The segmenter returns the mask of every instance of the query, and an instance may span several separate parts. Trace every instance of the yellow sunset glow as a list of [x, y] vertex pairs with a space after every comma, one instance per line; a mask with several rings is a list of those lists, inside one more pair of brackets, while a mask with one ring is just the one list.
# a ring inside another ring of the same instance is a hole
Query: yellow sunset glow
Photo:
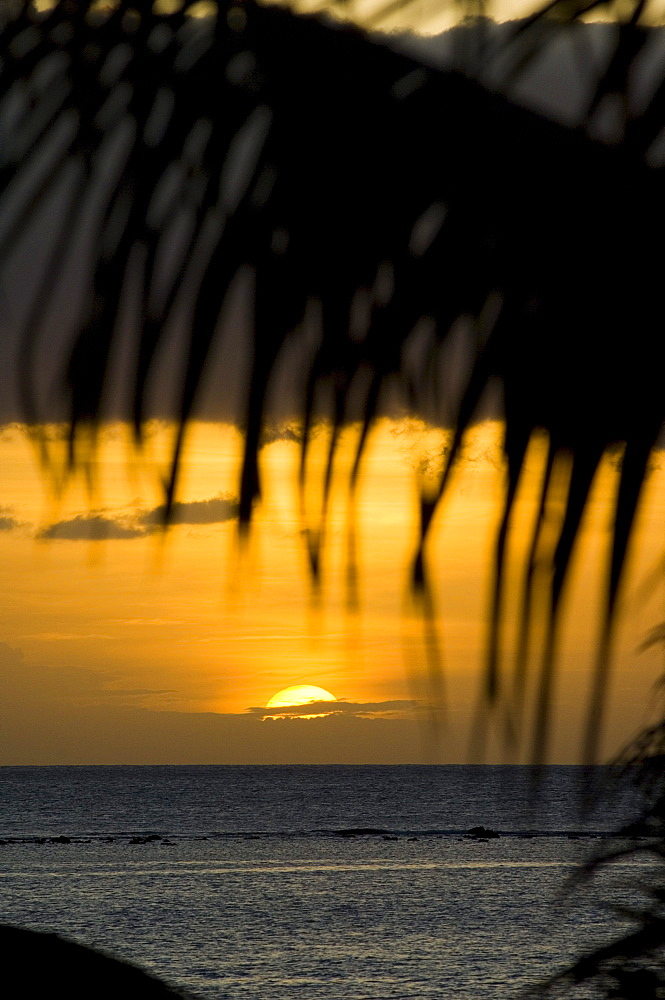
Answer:
[[320, 687], [311, 685], [294, 685], [280, 691], [271, 698], [266, 705], [267, 709], [274, 709], [305, 705], [320, 701], [333, 702], [337, 700], [331, 693]]
[[[148, 427], [145, 452], [133, 453], [129, 428], [116, 424], [103, 427], [95, 456], [93, 492], [83, 476], [56, 493], [36, 458], [33, 430], [14, 424], [0, 431], [0, 669], [3, 681], [0, 727], [1, 763], [242, 762], [466, 762], [482, 684], [492, 560], [504, 486], [501, 423], [486, 422], [473, 429], [434, 524], [428, 548], [434, 621], [428, 627], [408, 588], [409, 567], [417, 538], [417, 490], [431, 477], [435, 482], [449, 434], [412, 418], [379, 420], [369, 442], [356, 495], [349, 495], [348, 480], [359, 431], [354, 425], [342, 432], [323, 538], [321, 589], [312, 590], [303, 532], [320, 528], [320, 495], [329, 429], [317, 427], [307, 471], [308, 497], [301, 514], [297, 482], [300, 447], [296, 428], [277, 429], [261, 450], [262, 494], [246, 546], [238, 543], [236, 507], [242, 436], [230, 425], [198, 422], [191, 427], [173, 526], [163, 535], [158, 514], [174, 426], [156, 423]], [[613, 753], [647, 720], [653, 685], [663, 670], [659, 645], [640, 652], [640, 644], [663, 617], [662, 553], [665, 487], [661, 453], [655, 453], [626, 573], [602, 753]], [[555, 688], [550, 760], [577, 762], [597, 635], [618, 462], [614, 455], [599, 469], [566, 594], [566, 608]], [[505, 699], [512, 685], [521, 561], [529, 540], [545, 458], [545, 438], [535, 438], [528, 454], [508, 551], [508, 593], [502, 642]], [[289, 719], [263, 724], [267, 691], [287, 692], [295, 676], [320, 678], [345, 697], [345, 709], [302, 726]], [[485, 760], [528, 760], [528, 744], [509, 752], [502, 738], [503, 702], [490, 726]], [[537, 627], [527, 681], [527, 706], [534, 704], [539, 668]], [[66, 446], [60, 427], [44, 428], [54, 450]], [[351, 527], [356, 560], [352, 595], [348, 576]], [[558, 517], [554, 497], [547, 523]]]
[[[269, 711], [282, 710], [323, 702], [336, 702], [337, 700], [331, 693], [320, 687], [312, 685], [294, 685], [280, 691], [271, 698], [265, 707], [270, 718]], [[319, 712], [315, 714], [305, 714], [297, 713], [299, 718], [304, 719], [320, 718], [327, 714]]]

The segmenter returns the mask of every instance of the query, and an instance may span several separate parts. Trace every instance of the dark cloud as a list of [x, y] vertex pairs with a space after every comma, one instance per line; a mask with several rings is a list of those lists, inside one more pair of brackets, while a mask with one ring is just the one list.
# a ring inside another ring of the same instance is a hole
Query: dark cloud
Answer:
[[[124, 514], [114, 516], [108, 512], [92, 512], [61, 520], [45, 527], [38, 533], [37, 538], [77, 541], [104, 540], [125, 540], [144, 537], [161, 529], [164, 523], [166, 506], [161, 505], [131, 517]], [[178, 525], [200, 525], [222, 523], [234, 519], [238, 512], [238, 499], [230, 494], [222, 494], [206, 500], [173, 503], [170, 523]], [[0, 531], [9, 530], [17, 525], [14, 519], [0, 516]], [[3, 526], [5, 520], [13, 522]]]
[[5, 532], [10, 531], [20, 526], [20, 522], [15, 518], [13, 516], [13, 508], [10, 506], [0, 505], [0, 532]]
[[262, 447], [277, 441], [289, 441], [301, 444], [303, 440], [303, 431], [301, 423], [295, 422], [289, 422], [278, 424], [269, 424], [264, 427], [261, 434], [261, 445]]
[[36, 444], [61, 442], [67, 442], [69, 435], [69, 424], [64, 421], [57, 423], [30, 424], [19, 420], [13, 420], [0, 423], [0, 440], [13, 440], [17, 434]]
[[[30, 698], [10, 704], [0, 700], [0, 764], [243, 764], [412, 764], [463, 762], [458, 751], [452, 754], [437, 744], [424, 744], [428, 731], [415, 719], [366, 719], [345, 715], [334, 715], [314, 720], [284, 719], [268, 722], [252, 716], [175, 711], [158, 711], [135, 706], [59, 703], [55, 712], [53, 703], [36, 705]], [[461, 731], [448, 741], [455, 750], [464, 743]]]
[[[220, 494], [212, 498], [205, 500], [186, 502], [175, 502], [172, 506], [170, 514], [170, 523], [194, 525], [221, 523], [234, 519], [238, 513], [238, 498], [230, 494]], [[160, 505], [150, 510], [145, 512], [138, 517], [138, 523], [146, 530], [154, 530], [164, 524], [166, 509], [164, 505]]]
[[[323, 704], [340, 710], [334, 714], [311, 720], [287, 717], [263, 722], [261, 715], [171, 710], [167, 689], [115, 687], [127, 683], [119, 673], [66, 664], [50, 665], [26, 662], [20, 650], [0, 642], [0, 764], [359, 764], [410, 764], [463, 762], [460, 749], [472, 720], [470, 713], [450, 716], [438, 735], [418, 717], [365, 717], [348, 713], [354, 706], [362, 709], [410, 704], [403, 702], [357, 703], [345, 702]], [[150, 696], [162, 704], [159, 709], [141, 704], [141, 698]]]
[[289, 717], [294, 716], [324, 714], [350, 715], [359, 716], [370, 715], [389, 714], [407, 711], [412, 711], [421, 706], [416, 700], [394, 700], [379, 702], [352, 702], [341, 700], [336, 702], [326, 701], [318, 701], [300, 705], [288, 706], [279, 708], [253, 707], [247, 710], [249, 714], [263, 717], [267, 715]]
[[125, 540], [144, 536], [147, 532], [145, 528], [132, 525], [124, 521], [116, 520], [105, 515], [93, 514], [81, 514], [74, 517], [56, 522], [44, 528], [36, 536], [41, 539], [78, 540], [101, 540], [116, 539]]

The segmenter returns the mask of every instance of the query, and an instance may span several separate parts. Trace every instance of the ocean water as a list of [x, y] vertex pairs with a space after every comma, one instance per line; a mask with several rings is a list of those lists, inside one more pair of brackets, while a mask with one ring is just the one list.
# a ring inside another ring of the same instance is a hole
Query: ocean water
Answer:
[[[400, 998], [508, 1000], [564, 967], [591, 944], [608, 942], [624, 928], [608, 904], [631, 903], [648, 858], [622, 860], [596, 878], [593, 887], [569, 892], [571, 876], [589, 855], [612, 842], [612, 833], [635, 814], [638, 802], [630, 789], [613, 786], [590, 807], [587, 793], [612, 777], [602, 769], [548, 767], [535, 782], [533, 769], [517, 767], [48, 767], [0, 768], [0, 913], [3, 922], [56, 932], [136, 962], [190, 994], [210, 1000], [257, 998], [264, 1000], [396, 1000]], [[468, 836], [479, 825], [500, 836]]]

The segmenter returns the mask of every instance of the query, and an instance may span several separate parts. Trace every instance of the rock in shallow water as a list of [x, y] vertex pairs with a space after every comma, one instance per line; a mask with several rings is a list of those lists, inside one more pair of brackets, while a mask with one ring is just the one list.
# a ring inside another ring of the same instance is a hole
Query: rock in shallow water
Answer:
[[486, 840], [499, 838], [500, 834], [496, 831], [492, 829], [486, 828], [483, 826], [475, 826], [466, 831], [465, 837]]

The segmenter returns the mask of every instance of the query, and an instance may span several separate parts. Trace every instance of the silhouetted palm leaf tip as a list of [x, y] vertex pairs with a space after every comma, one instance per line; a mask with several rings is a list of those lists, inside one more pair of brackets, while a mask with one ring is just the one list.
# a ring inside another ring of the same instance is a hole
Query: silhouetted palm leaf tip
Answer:
[[[247, 524], [259, 489], [257, 458], [271, 377], [291, 332], [316, 329], [315, 347], [304, 336], [302, 396], [297, 405], [304, 418], [304, 455], [322, 387], [330, 394], [335, 428], [361, 414], [364, 425], [355, 472], [387, 378], [398, 376], [412, 408], [436, 406], [443, 422], [452, 402], [436, 390], [437, 360], [458, 317], [467, 316], [476, 354], [461, 401], [451, 413], [457, 434], [436, 497], [422, 500], [421, 542], [415, 563], [416, 583], [425, 586], [424, 540], [462, 439], [490, 385], [502, 386], [509, 484], [497, 549], [488, 693], [496, 694], [505, 542], [528, 441], [538, 428], [549, 434], [549, 458], [523, 595], [523, 635], [528, 632], [534, 564], [549, 495], [566, 495], [560, 535], [552, 549], [548, 648], [553, 659], [560, 594], [594, 474], [607, 447], [625, 442], [606, 604], [605, 662], [619, 579], [648, 458], [662, 426], [661, 242], [663, 207], [661, 169], [648, 166], [646, 155], [662, 127], [663, 83], [608, 144], [591, 140], [589, 128], [568, 129], [515, 106], [460, 73], [432, 70], [347, 26], [251, 3], [218, 5], [216, 18], [191, 19], [186, 7], [168, 15], [143, 4], [92, 5], [68, 0], [40, 14], [28, 5], [5, 5], [0, 43], [0, 94], [3, 135], [1, 258], [7, 263], [20, 237], [54, 204], [48, 238], [21, 323], [23, 397], [28, 419], [38, 419], [33, 364], [42, 338], [54, 335], [46, 320], [65, 269], [72, 270], [71, 246], [78, 246], [77, 308], [69, 318], [72, 347], [68, 365], [72, 461], [80, 426], [98, 422], [109, 409], [105, 396], [118, 330], [131, 326], [136, 347], [131, 411], [139, 437], [157, 357], [174, 325], [185, 331], [189, 350], [170, 387], [182, 430], [193, 413], [213, 342], [228, 335], [225, 306], [240, 276], [251, 289], [251, 370], [243, 415], [246, 441], [240, 496], [240, 522]], [[588, 116], [629, 77], [630, 60], [644, 42], [632, 23], [621, 32]], [[422, 318], [430, 319], [432, 339], [415, 376], [402, 370], [404, 343]], [[172, 503], [183, 433], [176, 447], [166, 506]], [[538, 20], [517, 26], [513, 44], [523, 46]], [[553, 4], [549, 11], [574, 19], [583, 8]], [[573, 459], [569, 485], [564, 489], [560, 469], [562, 456]], [[545, 663], [541, 696], [545, 704], [551, 670]]]

